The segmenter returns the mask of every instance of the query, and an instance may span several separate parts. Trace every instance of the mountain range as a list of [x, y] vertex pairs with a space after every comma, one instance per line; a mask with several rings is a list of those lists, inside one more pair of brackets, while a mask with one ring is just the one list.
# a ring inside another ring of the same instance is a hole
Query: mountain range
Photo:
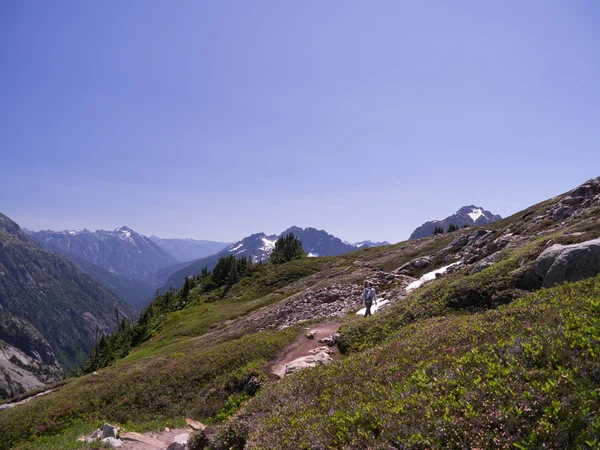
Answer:
[[180, 262], [151, 239], [134, 231], [126, 226], [111, 230], [99, 230], [92, 232], [87, 230], [77, 231], [56, 231], [44, 230], [37, 232], [28, 231], [29, 235], [48, 250], [78, 260], [83, 260], [107, 270], [112, 273], [132, 279], [143, 280], [156, 269], [172, 266]]
[[251, 256], [254, 261], [266, 261], [280, 234], [295, 233], [303, 243], [303, 247], [309, 256], [333, 256], [363, 248], [389, 244], [385, 242], [364, 241], [356, 244], [347, 243], [321, 229], [292, 227], [278, 235], [254, 234], [232, 244], [212, 241], [189, 239], [165, 239], [155, 236], [147, 237], [124, 225], [114, 230], [99, 230], [92, 232], [86, 229], [79, 231], [70, 230], [60, 231], [43, 230], [38, 232], [23, 230], [48, 251], [57, 253], [67, 258], [85, 273], [139, 311], [152, 300], [157, 289], [163, 290], [171, 286], [180, 286], [186, 275], [197, 274], [205, 267], [212, 269], [220, 257], [233, 254], [238, 257]]
[[198, 274], [205, 268], [212, 270], [220, 258], [232, 255], [239, 257], [251, 257], [253, 261], [258, 262], [267, 261], [279, 237], [292, 233], [301, 240], [304, 251], [309, 257], [328, 256], [335, 256], [354, 251], [360, 248], [365, 248], [378, 245], [384, 245], [388, 243], [374, 243], [367, 241], [357, 244], [349, 244], [323, 230], [319, 230], [311, 227], [304, 228], [293, 226], [274, 236], [263, 233], [255, 233], [227, 247], [218, 253], [205, 258], [201, 258], [172, 273], [165, 283], [163, 290], [172, 287], [180, 287], [184, 282], [186, 276], [193, 276]]
[[0, 397], [10, 396], [60, 378], [63, 373], [74, 370], [86, 361], [98, 335], [112, 332], [117, 327], [116, 310], [123, 316], [128, 317], [133, 313], [132, 309], [120, 299], [82, 272], [73, 264], [58, 254], [47, 252], [22, 231], [17, 224], [4, 215], [0, 213]]
[[[114, 334], [100, 340], [83, 374], [52, 385], [42, 396], [27, 395], [25, 406], [9, 401], [0, 406], [0, 448], [78, 448], [100, 423], [121, 425], [124, 439], [150, 439], [123, 431], [150, 429], [165, 438], [164, 425], [208, 421], [212, 425], [194, 433], [186, 448], [286, 449], [307, 448], [595, 448], [599, 437], [600, 331], [600, 177], [494, 223], [382, 247], [361, 250], [333, 257], [296, 259], [278, 264], [232, 264], [221, 284], [210, 273], [157, 296], [135, 323], [125, 322]], [[222, 255], [267, 254], [277, 236], [257, 233], [223, 250]], [[35, 263], [20, 256], [20, 263], [0, 266], [2, 277], [12, 279], [16, 290], [30, 285], [22, 267], [34, 273]], [[377, 287], [377, 301], [373, 317], [363, 317], [361, 296], [365, 280]], [[5, 221], [10, 240], [24, 240], [15, 225]], [[32, 255], [46, 268], [48, 254], [29, 241], [40, 255]], [[334, 241], [323, 234], [315, 242]], [[58, 323], [67, 333], [72, 324]], [[24, 305], [34, 311], [42, 304]]]
[[451, 225], [462, 229], [465, 225], [470, 226], [480, 226], [495, 222], [502, 219], [502, 217], [494, 214], [480, 207], [470, 205], [461, 208], [453, 214], [442, 220], [434, 220], [426, 222], [414, 230], [409, 239], [417, 239], [432, 236], [436, 228], [440, 227], [446, 232]]

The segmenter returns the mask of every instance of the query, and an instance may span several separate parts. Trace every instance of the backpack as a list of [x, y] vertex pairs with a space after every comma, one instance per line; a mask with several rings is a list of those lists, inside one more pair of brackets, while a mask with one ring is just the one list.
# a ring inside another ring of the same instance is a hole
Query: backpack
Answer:
[[373, 288], [372, 287], [367, 289], [366, 295], [365, 302], [369, 302], [372, 303], [374, 299], [375, 295], [375, 292]]

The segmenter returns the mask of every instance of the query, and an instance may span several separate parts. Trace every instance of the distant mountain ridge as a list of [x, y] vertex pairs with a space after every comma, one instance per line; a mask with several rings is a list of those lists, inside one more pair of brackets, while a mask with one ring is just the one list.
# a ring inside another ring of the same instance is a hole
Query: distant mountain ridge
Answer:
[[436, 227], [441, 227], [446, 231], [451, 224], [461, 229], [464, 225], [473, 226], [480, 226], [495, 222], [502, 219], [501, 215], [496, 215], [480, 207], [469, 205], [461, 208], [455, 213], [442, 220], [435, 220], [426, 222], [414, 230], [409, 239], [417, 239], [433, 235]]
[[70, 230], [60, 231], [43, 230], [38, 232], [23, 230], [47, 250], [64, 256], [81, 270], [133, 307], [138, 310], [150, 302], [153, 298], [157, 287], [152, 282], [155, 272], [166, 269], [169, 275], [168, 267], [176, 267], [178, 260], [149, 238], [134, 231], [126, 226], [111, 231], [105, 230], [90, 231], [86, 229], [79, 231]]
[[56, 253], [49, 253], [23, 232], [17, 224], [4, 215], [0, 213], [0, 397], [14, 395], [42, 384], [60, 379], [63, 370], [73, 370], [85, 361], [99, 334], [112, 332], [117, 326], [115, 310], [128, 317], [132, 312], [131, 308], [114, 295], [79, 270], [75, 265]]
[[105, 269], [113, 273], [132, 279], [142, 280], [155, 270], [166, 267], [176, 265], [179, 261], [149, 238], [134, 231], [126, 226], [110, 231], [101, 229], [94, 232], [85, 229], [80, 231], [56, 231], [44, 230], [37, 232], [28, 231], [29, 235], [48, 250], [69, 257], [75, 257]]
[[148, 238], [154, 242], [161, 247], [161, 248], [181, 262], [186, 262], [191, 261], [217, 253], [233, 243], [230, 242], [222, 242], [203, 240], [197, 240], [189, 238], [183, 239], [177, 239], [173, 238], [169, 239], [161, 238], [153, 235]]
[[205, 266], [211, 271], [220, 258], [231, 255], [238, 257], [251, 257], [255, 262], [268, 260], [278, 238], [293, 232], [302, 242], [303, 248], [309, 257], [328, 256], [335, 256], [357, 250], [374, 243], [366, 241], [358, 245], [349, 244], [323, 230], [310, 227], [304, 228], [293, 226], [279, 234], [273, 235], [267, 235], [263, 233], [255, 233], [227, 247], [217, 254], [191, 262], [190, 264], [173, 273], [168, 279], [163, 289], [174, 287], [179, 288], [184, 282], [186, 276], [193, 276], [200, 273]]

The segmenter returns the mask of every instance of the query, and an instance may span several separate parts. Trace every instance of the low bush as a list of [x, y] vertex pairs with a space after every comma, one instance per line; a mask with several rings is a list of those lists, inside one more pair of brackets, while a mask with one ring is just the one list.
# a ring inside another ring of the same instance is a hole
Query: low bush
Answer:
[[250, 379], [262, 376], [262, 367], [273, 358], [298, 335], [298, 329], [290, 328], [283, 331], [256, 333], [210, 347], [189, 349], [184, 355], [149, 358], [107, 369], [71, 380], [51, 393], [14, 408], [0, 412], [0, 448], [14, 448], [18, 442], [60, 433], [79, 421], [100, 420], [121, 423], [143, 423], [158, 419], [192, 417], [204, 420], [222, 413], [222, 419], [233, 413], [245, 398], [243, 392], [252, 392], [244, 389]]
[[[307, 449], [324, 448], [598, 448], [600, 438], [600, 277], [544, 290], [497, 309], [468, 315], [430, 318], [397, 330], [385, 344], [371, 350], [351, 355], [338, 363], [301, 372], [263, 390], [247, 404], [245, 411], [223, 427], [221, 433], [232, 442], [244, 443], [249, 448]], [[213, 448], [222, 448], [217, 441]]]

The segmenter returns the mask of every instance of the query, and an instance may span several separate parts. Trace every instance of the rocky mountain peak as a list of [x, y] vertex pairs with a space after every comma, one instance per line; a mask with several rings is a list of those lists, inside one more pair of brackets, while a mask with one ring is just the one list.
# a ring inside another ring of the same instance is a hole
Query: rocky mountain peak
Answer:
[[461, 228], [465, 226], [480, 226], [495, 222], [503, 218], [479, 206], [469, 205], [460, 208], [453, 215], [449, 216], [442, 220], [434, 220], [426, 222], [415, 230], [411, 235], [409, 239], [417, 239], [433, 235], [435, 228], [440, 227], [446, 230], [451, 225]]

